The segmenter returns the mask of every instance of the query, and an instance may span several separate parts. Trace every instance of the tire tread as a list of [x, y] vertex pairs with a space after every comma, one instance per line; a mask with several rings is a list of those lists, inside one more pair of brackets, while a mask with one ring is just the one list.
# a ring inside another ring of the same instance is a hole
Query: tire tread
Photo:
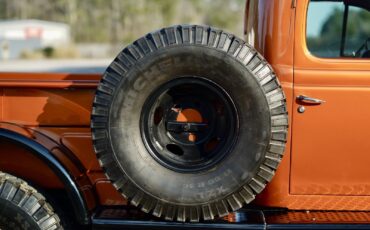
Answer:
[[6, 173], [0, 171], [0, 199], [6, 200], [12, 203], [17, 206], [34, 219], [35, 222], [39, 225], [40, 229], [63, 229], [60, 223], [60, 219], [54, 212], [52, 208], [46, 201], [44, 197], [33, 188], [24, 181], [18, 178]]

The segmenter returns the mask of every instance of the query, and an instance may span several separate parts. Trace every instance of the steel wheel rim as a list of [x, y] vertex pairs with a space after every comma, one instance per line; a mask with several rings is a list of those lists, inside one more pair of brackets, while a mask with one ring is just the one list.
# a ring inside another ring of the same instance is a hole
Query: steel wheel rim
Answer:
[[231, 98], [224, 89], [215, 83], [207, 79], [193, 76], [181, 76], [162, 85], [153, 91], [144, 104], [141, 115], [141, 134], [145, 145], [152, 157], [159, 163], [165, 167], [178, 172], [182, 172], [193, 173], [210, 169], [215, 166], [231, 152], [237, 138], [238, 128], [238, 116], [236, 107]]

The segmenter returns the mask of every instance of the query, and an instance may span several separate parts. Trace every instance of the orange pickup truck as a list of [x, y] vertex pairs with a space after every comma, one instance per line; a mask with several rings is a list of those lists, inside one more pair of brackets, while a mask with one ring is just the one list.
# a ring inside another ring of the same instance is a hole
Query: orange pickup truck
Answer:
[[[207, 26], [179, 25], [161, 29], [146, 35], [132, 43], [119, 53], [103, 74], [43, 73], [0, 73], [0, 211], [0, 229], [55, 229], [122, 225], [149, 226], [141, 221], [122, 222], [121, 218], [111, 218], [130, 213], [151, 219], [150, 226], [164, 227], [231, 228], [220, 224], [215, 226], [211, 220], [223, 217], [232, 222], [241, 217], [232, 213], [243, 207], [284, 208], [291, 210], [318, 210], [321, 214], [325, 211], [345, 211], [350, 218], [335, 219], [340, 222], [348, 222], [352, 218], [362, 223], [370, 223], [370, 174], [369, 110], [370, 92], [370, 2], [363, 0], [251, 0], [246, 2], [245, 41], [222, 30]], [[294, 211], [294, 215], [279, 217], [289, 223], [307, 212]], [[146, 215], [129, 208], [129, 204], [155, 216]], [[269, 218], [263, 217], [263, 227], [268, 229]], [[186, 225], [177, 222], [199, 222]], [[309, 221], [320, 220], [311, 216]], [[244, 226], [234, 225], [234, 229]]]

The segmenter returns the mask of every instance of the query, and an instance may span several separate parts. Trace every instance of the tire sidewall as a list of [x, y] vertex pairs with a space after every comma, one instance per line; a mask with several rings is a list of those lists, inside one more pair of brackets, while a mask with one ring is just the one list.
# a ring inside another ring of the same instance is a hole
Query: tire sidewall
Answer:
[[[184, 204], [198, 205], [225, 197], [239, 189], [242, 184], [247, 184], [255, 174], [264, 158], [264, 154], [269, 143], [270, 137], [270, 128], [271, 124], [269, 107], [265, 95], [258, 82], [249, 70], [233, 57], [224, 52], [204, 46], [188, 45], [182, 45], [160, 49], [141, 59], [126, 75], [117, 87], [115, 96], [111, 104], [109, 120], [109, 130], [110, 147], [122, 172], [138, 187], [143, 191], [159, 200], [179, 205]], [[197, 173], [179, 173], [164, 167], [155, 160], [149, 153], [143, 141], [140, 125], [140, 119], [144, 103], [151, 93], [161, 85], [171, 80], [183, 76], [193, 76], [205, 78], [214, 82], [226, 91], [237, 108], [238, 118], [238, 127], [237, 140], [231, 152], [217, 165], [209, 170]]]

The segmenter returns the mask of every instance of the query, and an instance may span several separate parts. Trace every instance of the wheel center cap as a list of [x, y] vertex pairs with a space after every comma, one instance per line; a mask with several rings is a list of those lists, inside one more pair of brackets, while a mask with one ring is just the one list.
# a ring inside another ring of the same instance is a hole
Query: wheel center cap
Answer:
[[[189, 109], [179, 110], [179, 112], [176, 119], [177, 122], [186, 122], [197, 123], [201, 123], [203, 120], [201, 113], [197, 110], [195, 109], [187, 108]], [[195, 142], [197, 139], [196, 133], [188, 132], [191, 130], [191, 126], [188, 124], [184, 124], [184, 131], [189, 133], [188, 134], [188, 140], [191, 142]]]

